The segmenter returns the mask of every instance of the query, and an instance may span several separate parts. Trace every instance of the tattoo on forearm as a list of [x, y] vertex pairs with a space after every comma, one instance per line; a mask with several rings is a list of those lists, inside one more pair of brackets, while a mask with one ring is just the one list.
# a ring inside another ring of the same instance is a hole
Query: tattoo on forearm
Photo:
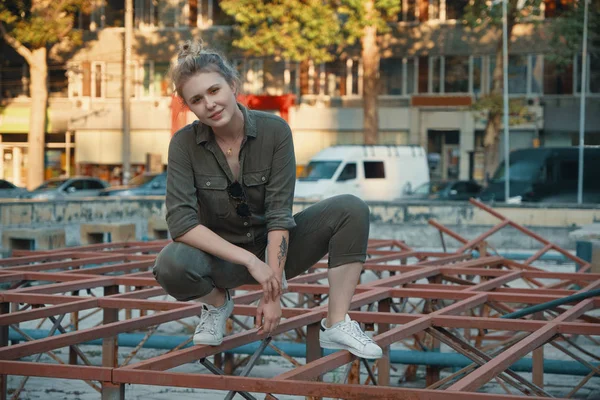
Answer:
[[288, 246], [287, 241], [285, 237], [282, 237], [282, 240], [280, 246], [280, 250], [278, 255], [279, 265], [281, 267], [283, 267], [282, 263], [285, 263], [285, 260], [287, 256], [287, 250]]

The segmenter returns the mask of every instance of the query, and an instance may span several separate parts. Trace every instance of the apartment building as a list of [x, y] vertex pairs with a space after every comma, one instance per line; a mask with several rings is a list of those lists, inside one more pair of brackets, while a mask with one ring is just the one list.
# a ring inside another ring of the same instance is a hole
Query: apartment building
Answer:
[[[268, 58], [247, 58], [231, 47], [231, 19], [220, 10], [219, 0], [135, 0], [133, 61], [130, 66], [133, 84], [131, 103], [131, 159], [134, 175], [143, 170], [147, 154], [159, 154], [166, 163], [171, 124], [171, 85], [165, 76], [180, 41], [197, 37], [228, 55], [242, 74], [245, 94], [272, 95], [295, 94], [297, 103], [289, 111], [289, 121], [293, 129], [298, 164], [303, 165], [318, 151], [332, 144], [362, 143], [362, 68], [359, 49], [350, 49], [345, 57], [328, 63], [306, 65]], [[491, 32], [471, 33], [459, 21], [468, 0], [398, 0], [403, 2], [402, 10], [390, 33], [381, 38], [380, 94], [379, 99], [380, 144], [422, 144], [431, 156], [433, 178], [482, 178], [482, 146], [485, 115], [474, 112], [470, 106], [490, 89], [498, 36]], [[79, 17], [79, 27], [85, 31], [85, 45], [64, 63], [51, 66], [49, 125], [46, 139], [48, 175], [56, 174], [58, 169], [99, 176], [109, 180], [117, 180], [122, 160], [123, 0], [98, 0], [100, 6], [90, 15]], [[580, 94], [580, 57], [575, 57], [571, 66], [560, 71], [543, 56], [551, 50], [542, 38], [547, 21], [560, 13], [563, 0], [546, 0], [541, 21], [522, 23], [515, 27], [509, 55], [509, 91], [511, 97], [524, 99], [528, 107], [527, 118], [511, 126], [510, 148], [572, 145], [577, 143]], [[0, 66], [0, 130], [3, 161], [0, 175], [14, 180], [26, 167], [27, 66], [16, 55]], [[590, 56], [587, 105], [586, 144], [600, 144], [600, 60]], [[9, 46], [2, 44], [3, 54]]]

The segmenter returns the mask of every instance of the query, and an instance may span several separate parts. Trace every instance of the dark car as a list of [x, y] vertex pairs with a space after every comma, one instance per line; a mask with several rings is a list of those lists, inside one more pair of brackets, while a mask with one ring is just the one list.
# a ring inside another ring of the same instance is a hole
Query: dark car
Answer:
[[[510, 175], [509, 202], [576, 203], [577, 199], [579, 163], [579, 147], [568, 147], [566, 148], [533, 148], [516, 150], [510, 153], [510, 164], [509, 171]], [[600, 147], [584, 147], [583, 184], [583, 203], [600, 203], [600, 179], [596, 176], [600, 170]], [[490, 182], [480, 196], [481, 201], [505, 201], [505, 164], [503, 161], [498, 168]]]
[[482, 189], [482, 186], [475, 182], [471, 181], [460, 180], [458, 181], [434, 181], [423, 184], [419, 186], [404, 198], [408, 199], [448, 200], [467, 200], [478, 195]]
[[58, 199], [84, 197], [94, 197], [98, 195], [101, 190], [108, 187], [108, 183], [98, 178], [83, 176], [77, 176], [65, 178], [54, 178], [46, 181], [32, 191], [20, 196], [20, 198], [35, 199]]
[[0, 178], [0, 198], [17, 198], [23, 195], [28, 192], [25, 188], [21, 188], [16, 186], [10, 182]]
[[119, 186], [114, 186], [100, 192], [99, 196], [162, 196], [166, 195], [166, 172], [161, 173], [148, 173], [142, 174], [130, 180], [127, 185]]

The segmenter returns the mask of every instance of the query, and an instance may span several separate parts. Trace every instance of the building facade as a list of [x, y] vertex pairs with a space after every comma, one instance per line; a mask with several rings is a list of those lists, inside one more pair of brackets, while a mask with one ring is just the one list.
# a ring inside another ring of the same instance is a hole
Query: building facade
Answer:
[[[144, 169], [148, 154], [160, 155], [165, 164], [170, 137], [172, 85], [165, 76], [180, 42], [192, 38], [202, 38], [204, 42], [228, 55], [241, 73], [246, 94], [270, 95], [295, 94], [296, 102], [288, 115], [293, 131], [298, 165], [303, 165], [319, 150], [334, 144], [362, 143], [362, 68], [359, 49], [349, 49], [342, 58], [323, 64], [289, 62], [270, 58], [247, 58], [231, 47], [231, 19], [220, 10], [218, 0], [135, 0], [133, 60], [130, 65], [133, 89], [131, 101], [131, 161], [134, 175]], [[472, 31], [460, 23], [466, 0], [398, 0], [403, 2], [402, 12], [389, 33], [380, 38], [381, 54], [379, 107], [379, 142], [383, 144], [420, 144], [430, 153], [432, 178], [483, 179], [482, 150], [485, 115], [472, 110], [471, 104], [490, 91], [499, 33]], [[77, 24], [84, 30], [85, 44], [63, 63], [51, 65], [49, 122], [47, 137], [47, 177], [62, 172], [94, 175], [117, 182], [122, 162], [123, 10], [123, 0], [98, 0], [99, 7], [90, 15], [81, 15]], [[512, 149], [536, 146], [568, 146], [577, 144], [580, 95], [580, 57], [575, 57], [570, 67], [560, 70], [544, 57], [551, 51], [545, 38], [547, 25], [560, 11], [562, 0], [545, 0], [541, 16], [515, 26], [509, 54], [509, 91], [511, 98], [521, 99], [527, 108], [526, 118], [511, 126], [510, 143]], [[0, 65], [0, 125], [2, 164], [0, 176], [23, 184], [27, 150], [27, 65], [16, 56]], [[586, 143], [600, 145], [600, 59], [590, 57], [588, 68]], [[1, 51], [9, 50], [5, 43]]]

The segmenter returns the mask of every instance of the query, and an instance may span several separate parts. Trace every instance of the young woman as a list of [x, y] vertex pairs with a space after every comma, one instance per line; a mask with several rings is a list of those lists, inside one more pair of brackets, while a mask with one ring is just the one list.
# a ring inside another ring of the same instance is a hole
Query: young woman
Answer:
[[284, 120], [272, 114], [250, 110], [235, 101], [241, 85], [235, 69], [219, 54], [202, 48], [200, 43], [187, 42], [180, 49], [177, 63], [172, 69], [171, 74], [177, 93], [198, 119], [175, 134], [170, 142], [166, 201], [168, 226], [173, 240], [158, 255], [153, 271], [158, 282], [168, 293], [180, 301], [195, 300], [203, 303], [203, 310], [193, 338], [195, 344], [220, 345], [223, 339], [226, 321], [234, 308], [228, 290], [246, 284], [260, 284], [264, 293], [255, 315], [260, 334], [270, 334], [278, 327], [281, 316], [280, 295], [286, 278], [292, 278], [307, 270], [328, 253], [329, 257], [328, 277], [330, 288], [327, 318], [321, 321], [320, 343], [323, 348], [345, 349], [362, 358], [380, 358], [383, 351], [346, 315], [366, 257], [369, 228], [369, 209], [363, 201], [351, 195], [344, 195], [322, 201], [295, 215], [292, 211], [296, 169], [291, 129]]

